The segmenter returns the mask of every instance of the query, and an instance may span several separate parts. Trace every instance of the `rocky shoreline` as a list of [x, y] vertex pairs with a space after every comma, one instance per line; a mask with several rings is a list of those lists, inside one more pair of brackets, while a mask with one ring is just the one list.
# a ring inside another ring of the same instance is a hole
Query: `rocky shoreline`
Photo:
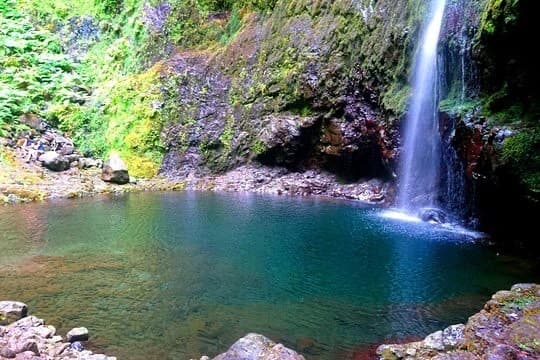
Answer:
[[92, 196], [99, 194], [113, 194], [148, 191], [177, 191], [185, 189], [184, 182], [171, 180], [163, 177], [157, 177], [150, 179], [133, 179], [127, 184], [120, 185], [102, 180], [102, 169], [97, 167], [83, 169], [75, 167], [63, 172], [54, 172], [34, 163], [25, 163], [5, 149], [3, 153], [10, 157], [10, 165], [0, 163], [0, 204], [13, 204], [60, 198], [78, 198]]
[[540, 285], [534, 284], [516, 284], [508, 291], [500, 291], [494, 294], [480, 312], [470, 317], [466, 324], [452, 325], [443, 330], [431, 334], [421, 341], [404, 344], [382, 345], [376, 350], [381, 360], [425, 360], [429, 359], [438, 360], [478, 360], [482, 359], [497, 360], [529, 360], [540, 359]]
[[[202, 174], [194, 172], [184, 176], [157, 176], [150, 179], [136, 179], [132, 177], [124, 184], [103, 181], [102, 161], [91, 159], [92, 166], [78, 166], [89, 161], [79, 156], [66, 168], [58, 172], [37, 158], [28, 161], [28, 152], [21, 146], [9, 146], [0, 144], [0, 153], [5, 160], [0, 159], [0, 204], [11, 204], [57, 198], [77, 198], [109, 193], [119, 193], [149, 191], [177, 191], [186, 189], [191, 190], [225, 192], [248, 192], [290, 196], [316, 196], [352, 200], [375, 204], [389, 204], [393, 196], [393, 188], [391, 183], [376, 179], [347, 183], [334, 174], [320, 170], [310, 170], [295, 172], [282, 167], [267, 166], [256, 163], [245, 165], [221, 174]], [[68, 145], [73, 152], [70, 156], [75, 156], [77, 150]], [[60, 161], [66, 157], [57, 153]], [[45, 154], [53, 155], [52, 151]]]
[[31, 129], [21, 133], [12, 134], [8, 137], [0, 138], [0, 204], [12, 204], [57, 198], [77, 198], [107, 193], [118, 193], [148, 191], [175, 191], [184, 189], [184, 182], [173, 181], [164, 177], [155, 177], [151, 179], [139, 179], [129, 176], [126, 165], [119, 157], [114, 154], [105, 162], [101, 159], [86, 157], [75, 147], [72, 140], [65, 134], [56, 129], [50, 127], [42, 121], [32, 118], [33, 122], [27, 123], [31, 125]]
[[352, 200], [375, 204], [387, 204], [392, 196], [393, 190], [390, 184], [377, 179], [347, 183], [342, 182], [336, 175], [317, 169], [298, 172], [293, 172], [281, 167], [272, 167], [259, 164], [251, 164], [242, 166], [222, 174], [216, 175], [199, 176], [191, 174], [183, 178], [170, 178], [174, 182], [184, 182], [187, 189], [193, 190], [227, 192], [248, 192], [277, 195], [292, 196], [318, 196], [332, 198]]
[[[373, 356], [383, 360], [478, 360], [482, 359], [497, 360], [532, 360], [540, 358], [540, 284], [516, 284], [508, 291], [499, 291], [486, 303], [481, 311], [469, 318], [466, 324], [453, 325], [429, 335], [422, 341], [403, 344], [380, 345]], [[29, 360], [62, 359], [97, 360], [115, 360], [116, 357], [93, 353], [84, 349], [84, 341], [88, 340], [88, 331], [84, 328], [76, 328], [67, 333], [66, 339], [56, 333], [56, 329], [35, 316], [28, 316], [28, 308], [24, 303], [9, 301], [0, 301], [0, 360], [11, 359]], [[304, 356], [259, 334], [251, 333], [235, 342], [226, 352], [212, 358], [216, 360], [305, 360]], [[199, 360], [211, 360], [209, 356], [202, 356]]]
[[107, 356], [102, 354], [95, 354], [88, 350], [85, 350], [82, 342], [88, 340], [88, 330], [84, 328], [75, 328], [68, 332], [65, 338], [57, 334], [55, 327], [34, 316], [27, 316], [28, 308], [24, 303], [9, 301], [0, 301], [0, 360], [8, 359], [27, 360], [71, 359], [84, 360], [116, 360], [116, 357]]

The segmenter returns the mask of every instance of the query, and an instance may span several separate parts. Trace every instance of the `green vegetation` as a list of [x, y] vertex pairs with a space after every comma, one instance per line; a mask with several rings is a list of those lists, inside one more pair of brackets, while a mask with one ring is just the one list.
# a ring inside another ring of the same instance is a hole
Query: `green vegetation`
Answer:
[[507, 26], [512, 26], [518, 18], [519, 0], [489, 0], [486, 5], [486, 7], [482, 15], [480, 27], [480, 35], [493, 34], [502, 29], [506, 29]]
[[512, 300], [507, 303], [503, 306], [503, 310], [507, 312], [512, 311], [518, 310], [520, 311], [527, 307], [528, 306], [534, 303], [538, 299], [533, 295], [524, 295], [526, 296], [512, 298]]
[[[0, 98], [0, 122], [15, 127], [21, 114], [35, 114], [68, 133], [85, 154], [104, 157], [112, 151], [119, 151], [135, 176], [152, 176], [156, 174], [161, 158], [162, 150], [159, 139], [162, 121], [158, 111], [153, 109], [152, 102], [159, 98], [159, 80], [158, 71], [152, 70], [130, 75], [130, 71], [138, 67], [136, 48], [144, 38], [143, 27], [132, 19], [117, 35], [113, 32], [105, 33], [101, 42], [93, 45], [82, 63], [77, 63], [63, 51], [66, 45], [58, 40], [57, 36], [46, 29], [48, 21], [55, 22], [82, 14], [88, 14], [104, 18], [119, 12], [122, 1], [96, 1], [92, 7], [87, 3], [69, 7], [60, 1], [9, 1], [1, 6], [2, 35], [1, 64], [8, 71], [3, 71], [0, 80], [2, 91]], [[30, 22], [29, 17], [21, 14], [19, 7], [37, 15], [42, 28]], [[127, 10], [134, 10], [138, 6], [126, 1]], [[121, 18], [130, 19], [125, 13]]]
[[519, 348], [525, 351], [536, 352], [540, 352], [540, 340], [536, 339], [533, 339], [532, 341], [524, 343], [521, 343], [517, 346], [521, 347]]
[[21, 14], [15, 7], [15, 1], [9, 0], [0, 5], [0, 66], [1, 70], [0, 75], [0, 127], [13, 126], [17, 123], [18, 117], [24, 114], [33, 114], [46, 118], [47, 109], [63, 104], [67, 106], [82, 103], [88, 94], [85, 86], [86, 80], [80, 71], [80, 67], [62, 52], [61, 44], [55, 36], [48, 31], [36, 29], [27, 17]]
[[216, 11], [219, 10], [229, 10], [235, 7], [238, 8], [247, 8], [251, 9], [264, 11], [271, 10], [276, 4], [277, 0], [203, 0], [198, 2], [202, 7], [208, 9]]
[[463, 101], [457, 97], [449, 97], [445, 99], [440, 101], [439, 106], [439, 110], [446, 113], [456, 115], [460, 115], [462, 116], [469, 113], [473, 112], [481, 106], [481, 102], [476, 99], [464, 99]]
[[87, 152], [101, 156], [106, 156], [112, 151], [118, 152], [127, 162], [133, 175], [143, 177], [150, 177], [156, 174], [161, 161], [163, 149], [160, 140], [162, 118], [160, 114], [161, 94], [159, 90], [159, 67], [157, 66], [146, 72], [125, 77], [116, 83], [108, 94], [109, 101], [100, 108], [96, 105], [67, 109], [62, 109], [56, 113], [61, 119], [60, 128], [71, 133], [83, 152]]
[[220, 43], [227, 44], [240, 29], [242, 25], [242, 20], [239, 13], [238, 9], [235, 7], [231, 13], [230, 19], [229, 20], [225, 28], [225, 32], [223, 34], [220, 39]]
[[[0, 134], [6, 129], [22, 131], [20, 116], [37, 116], [67, 132], [84, 154], [105, 157], [112, 151], [120, 152], [134, 175], [151, 176], [157, 172], [164, 152], [161, 133], [166, 124], [178, 124], [178, 150], [187, 149], [190, 132], [197, 126], [198, 108], [193, 99], [181, 103], [187, 105], [179, 108], [179, 87], [190, 87], [190, 97], [204, 96], [213, 89], [188, 72], [175, 73], [172, 59], [178, 54], [202, 54], [212, 62], [212, 68], [230, 79], [230, 89], [223, 90], [226, 108], [221, 118], [226, 120], [218, 140], [202, 138], [199, 144], [209, 162], [219, 162], [219, 168], [226, 167], [233, 156], [258, 155], [265, 151], [264, 145], [256, 139], [262, 120], [267, 114], [279, 112], [302, 116], [340, 116], [344, 93], [349, 93], [351, 84], [366, 90], [390, 118], [398, 118], [405, 112], [411, 90], [408, 84], [410, 61], [419, 23], [425, 10], [425, 2], [418, 0], [399, 1], [379, 0], [376, 7], [392, 9], [385, 18], [368, 10], [368, 1], [353, 2], [349, 0], [325, 1], [293, 0], [289, 1], [233, 0], [170, 0], [165, 4], [159, 0], [96, 0], [67, 2], [62, 0], [5, 0], [0, 5]], [[449, 89], [450, 95], [439, 104], [442, 111], [464, 115], [481, 109], [492, 124], [507, 124], [528, 129], [534, 128], [534, 109], [513, 101], [513, 88], [510, 84], [487, 92], [478, 99], [461, 100], [457, 88]], [[507, 140], [503, 151], [504, 159], [525, 176], [525, 182], [537, 190], [539, 182], [537, 150], [538, 130], [526, 130]], [[515, 24], [519, 0], [490, 0], [482, 13], [478, 41], [492, 38]], [[243, 149], [236, 149], [235, 135], [246, 133]]]
[[[61, 0], [13, 0], [10, 5], [31, 15], [34, 27], [44, 31], [83, 24], [80, 19], [90, 17], [99, 31], [99, 40], [82, 39], [89, 43], [80, 64], [73, 65], [74, 71], [81, 79], [80, 87], [88, 92], [79, 102], [59, 101], [43, 107], [40, 115], [69, 133], [83, 152], [103, 157], [113, 150], [121, 153], [135, 173], [149, 175], [157, 169], [163, 150], [159, 134], [165, 123], [179, 123], [185, 125], [178, 135], [180, 147], [187, 146], [188, 133], [196, 120], [196, 110], [189, 107], [178, 109], [177, 87], [185, 81], [194, 81], [184, 74], [161, 74], [155, 62], [168, 59], [179, 52], [192, 51], [217, 54], [226, 66], [224, 70], [231, 79], [231, 90], [228, 95], [231, 111], [220, 138], [221, 146], [203, 146], [211, 159], [219, 158], [224, 163], [234, 152], [232, 138], [241, 131], [256, 134], [250, 127], [256, 127], [262, 114], [274, 112], [285, 112], [306, 116], [316, 115], [320, 109], [313, 108], [313, 98], [324, 98], [325, 113], [334, 106], [340, 94], [345, 92], [354, 64], [361, 62], [368, 76], [363, 80], [368, 86], [380, 91], [382, 107], [399, 115], [404, 111], [410, 90], [406, 85], [409, 53], [401, 51], [407, 28], [416, 26], [424, 6], [416, 0], [399, 3], [398, 16], [383, 24], [376, 18], [368, 20], [347, 0], [333, 2], [236, 0], [170, 0], [164, 8], [159, 0], [93, 0], [68, 5]], [[255, 49], [251, 55], [234, 41], [242, 31], [242, 41], [252, 39], [250, 32], [256, 31], [258, 19], [250, 14], [259, 11], [268, 30], [256, 44], [248, 44]], [[323, 74], [308, 92], [303, 77], [311, 65]], [[256, 154], [264, 150], [252, 135], [248, 140], [250, 150]], [[157, 87], [153, 90], [144, 88], [137, 78], [150, 78]], [[68, 38], [58, 44], [58, 52], [69, 51]], [[150, 96], [138, 96], [141, 92]]]
[[259, 139], [257, 139], [252, 145], [250, 150], [256, 155], [260, 155], [264, 153], [266, 151], [266, 147], [264, 143]]
[[[194, 81], [184, 74], [163, 73], [158, 61], [168, 59], [181, 51], [197, 51], [220, 54], [233, 84], [228, 98], [233, 112], [228, 118], [219, 140], [222, 146], [204, 146], [209, 159], [225, 162], [234, 153], [233, 138], [240, 131], [257, 132], [247, 127], [255, 127], [261, 114], [279, 111], [306, 116], [317, 115], [311, 101], [316, 97], [324, 98], [329, 107], [344, 90], [353, 65], [360, 60], [376, 81], [375, 86], [383, 90], [382, 105], [398, 114], [404, 110], [409, 91], [405, 85], [407, 77], [394, 72], [397, 63], [402, 71], [408, 65], [408, 54], [396, 51], [401, 45], [399, 36], [409, 24], [408, 15], [423, 8], [418, 1], [400, 3], [400, 17], [392, 20], [392, 41], [380, 41], [389, 34], [375, 18], [367, 25], [360, 13], [345, 0], [330, 3], [296, 0], [289, 2], [250, 0], [170, 0], [164, 8], [159, 0], [97, 0], [69, 3], [59, 0], [9, 0], [2, 11], [24, 13], [26, 24], [36, 32], [46, 34], [57, 62], [42, 65], [53, 69], [53, 75], [62, 72], [50, 85], [50, 93], [41, 102], [28, 98], [28, 105], [9, 110], [2, 122], [16, 124], [18, 116], [29, 112], [34, 113], [68, 133], [85, 154], [104, 157], [112, 151], [120, 152], [135, 175], [151, 176], [157, 171], [164, 149], [159, 135], [165, 123], [181, 123], [185, 128], [178, 134], [180, 146], [187, 145], [188, 133], [196, 120], [196, 110], [189, 107], [178, 109], [177, 88], [184, 81]], [[227, 52], [240, 31], [248, 34], [257, 27], [252, 11], [260, 12], [270, 30], [256, 46], [251, 67], [245, 63], [249, 54], [231, 50], [231, 59]], [[315, 85], [315, 93], [307, 94], [301, 79], [307, 68], [316, 64], [326, 75]], [[83, 39], [64, 37], [61, 42], [51, 30], [73, 34], [84, 25], [87, 18], [98, 35]], [[72, 42], [86, 46], [77, 62], [65, 54], [71, 51]], [[256, 154], [264, 151], [254, 135], [249, 141], [249, 149]], [[34, 94], [36, 86], [43, 86], [41, 79], [33, 78], [26, 94]], [[24, 58], [30, 52], [41, 54], [40, 48], [21, 51]], [[313, 44], [330, 44], [328, 49], [313, 48]], [[21, 88], [11, 79], [5, 79], [13, 89]]]
[[503, 158], [515, 172], [529, 188], [536, 192], [540, 192], [540, 126], [535, 128], [520, 132], [505, 141], [503, 149]]
[[[140, 0], [96, 0], [68, 3], [58, 0], [6, 0], [0, 5], [0, 136], [5, 129], [23, 128], [18, 118], [26, 113], [39, 117], [67, 132], [84, 154], [105, 157], [112, 151], [118, 151], [124, 158], [135, 176], [151, 176], [156, 175], [164, 150], [159, 136], [165, 119], [171, 119], [178, 110], [173, 111], [166, 94], [160, 91], [168, 86], [162, 86], [161, 65], [154, 65], [155, 59], [166, 58], [166, 49], [172, 45], [180, 49], [220, 47], [227, 44], [242, 27], [242, 8], [269, 10], [275, 2], [237, 1], [174, 0], [170, 2], [170, 15], [165, 18], [162, 31], [158, 34], [144, 23], [144, 2]], [[87, 51], [80, 62], [67, 53], [70, 39], [61, 39], [53, 31], [67, 27], [67, 31], [77, 32], [67, 26], [81, 27], [81, 32], [89, 31], [83, 27], [85, 16], [90, 18], [92, 31], [99, 31], [99, 37], [75, 39], [76, 42], [85, 44]], [[206, 21], [214, 11], [225, 11], [229, 20]], [[223, 135], [224, 143], [230, 143], [233, 133]], [[148, 6], [158, 6], [158, 1], [149, 1]], [[175, 83], [174, 79], [167, 79], [163, 82]]]

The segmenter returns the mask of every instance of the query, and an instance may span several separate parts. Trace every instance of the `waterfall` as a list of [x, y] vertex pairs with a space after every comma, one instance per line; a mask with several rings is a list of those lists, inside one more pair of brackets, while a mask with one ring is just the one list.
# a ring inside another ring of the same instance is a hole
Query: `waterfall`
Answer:
[[466, 96], [466, 64], [467, 48], [468, 40], [466, 35], [462, 35], [460, 54], [461, 80], [461, 89], [460, 100], [462, 104], [465, 102]]
[[437, 207], [441, 153], [441, 144], [438, 121], [438, 104], [439, 100], [438, 89], [437, 62], [437, 51], [446, 0], [433, 0], [423, 27], [419, 45], [414, 61], [412, 83], [412, 94], [410, 106], [406, 120], [401, 164], [399, 189], [397, 201], [400, 208], [406, 211], [416, 210], [425, 207]]

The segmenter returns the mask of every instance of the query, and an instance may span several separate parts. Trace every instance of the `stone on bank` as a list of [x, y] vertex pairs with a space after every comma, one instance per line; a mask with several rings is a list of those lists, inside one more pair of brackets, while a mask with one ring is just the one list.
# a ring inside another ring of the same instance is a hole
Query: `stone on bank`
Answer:
[[52, 171], [60, 172], [70, 169], [70, 164], [69, 160], [62, 155], [54, 151], [48, 151], [41, 155], [38, 160], [43, 164], [41, 165]]
[[89, 332], [87, 328], [83, 327], [78, 327], [80, 328], [74, 328], [67, 333], [66, 337], [67, 341], [71, 343], [75, 342], [86, 341], [89, 339]]
[[102, 180], [118, 184], [125, 184], [129, 183], [130, 179], [127, 166], [123, 160], [117, 155], [113, 154], [107, 159], [103, 165], [102, 172]]
[[228, 351], [214, 358], [213, 360], [297, 360], [306, 360], [303, 356], [288, 348], [281, 344], [278, 344], [260, 334], [250, 333], [233, 344]]
[[21, 302], [11, 301], [0, 301], [0, 325], [5, 326], [17, 321], [26, 316], [28, 309], [27, 305]]

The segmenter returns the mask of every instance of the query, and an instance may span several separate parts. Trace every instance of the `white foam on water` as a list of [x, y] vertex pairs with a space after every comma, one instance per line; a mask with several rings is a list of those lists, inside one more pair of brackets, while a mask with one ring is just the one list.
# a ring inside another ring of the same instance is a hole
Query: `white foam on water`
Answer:
[[481, 232], [468, 229], [458, 224], [454, 223], [445, 223], [441, 224], [433, 222], [426, 222], [421, 220], [418, 216], [403, 211], [401, 210], [391, 209], [380, 212], [380, 216], [387, 219], [401, 221], [411, 223], [420, 223], [432, 226], [434, 230], [437, 230], [457, 234], [463, 235], [470, 238], [474, 240], [478, 240], [487, 238], [489, 236], [486, 234]]
[[381, 216], [385, 218], [409, 222], [414, 222], [419, 223], [423, 221], [418, 217], [399, 210], [386, 210], [381, 213]]

